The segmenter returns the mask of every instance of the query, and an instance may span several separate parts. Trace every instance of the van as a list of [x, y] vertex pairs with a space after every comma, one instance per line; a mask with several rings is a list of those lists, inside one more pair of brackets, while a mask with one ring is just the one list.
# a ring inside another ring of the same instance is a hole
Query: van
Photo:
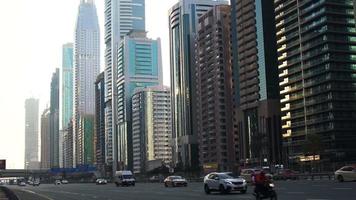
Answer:
[[131, 171], [116, 171], [114, 181], [117, 187], [118, 186], [135, 186], [135, 179]]

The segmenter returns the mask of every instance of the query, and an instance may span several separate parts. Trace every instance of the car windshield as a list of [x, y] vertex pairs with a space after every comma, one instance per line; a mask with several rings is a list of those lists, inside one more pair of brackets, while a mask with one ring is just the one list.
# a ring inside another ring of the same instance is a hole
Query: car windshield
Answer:
[[227, 174], [219, 174], [219, 178], [222, 179], [233, 179], [234, 177]]
[[131, 175], [123, 175], [124, 180], [125, 179], [130, 179], [134, 177]]
[[182, 177], [180, 176], [172, 176], [171, 179], [174, 180], [178, 179], [182, 179]]

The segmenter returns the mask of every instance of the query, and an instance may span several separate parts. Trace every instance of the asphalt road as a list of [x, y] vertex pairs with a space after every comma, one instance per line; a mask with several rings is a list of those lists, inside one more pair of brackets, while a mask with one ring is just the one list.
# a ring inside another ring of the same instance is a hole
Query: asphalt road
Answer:
[[[153, 183], [139, 183], [134, 187], [117, 187], [112, 184], [105, 185], [85, 184], [75, 184], [61, 185], [57, 186], [52, 184], [48, 185], [44, 184], [38, 187], [28, 186], [23, 187], [17, 186], [9, 186], [10, 189], [14, 191], [21, 200], [200, 200], [216, 200], [253, 199], [251, 186], [246, 194], [242, 194], [236, 193], [223, 195], [218, 193], [207, 195], [204, 193], [202, 183], [191, 183], [185, 188], [165, 188], [163, 184]], [[356, 182], [352, 182], [338, 183], [334, 181], [279, 181], [275, 182], [279, 200], [356, 200]]]

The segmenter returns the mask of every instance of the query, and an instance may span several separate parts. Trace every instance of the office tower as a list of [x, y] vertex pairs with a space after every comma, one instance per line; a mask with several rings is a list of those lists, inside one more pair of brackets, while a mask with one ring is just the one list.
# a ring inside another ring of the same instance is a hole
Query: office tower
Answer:
[[62, 50], [62, 86], [61, 84], [62, 90], [62, 96], [61, 94], [62, 102], [61, 124], [60, 147], [60, 166], [63, 167], [73, 166], [73, 164], [69, 164], [67, 163], [69, 159], [67, 155], [73, 154], [73, 152], [67, 152], [71, 148], [67, 148], [68, 144], [68, 139], [73, 137], [68, 135], [74, 132], [68, 128], [72, 121], [73, 113], [73, 43], [68, 43], [63, 45]]
[[199, 148], [199, 158], [200, 164], [204, 169], [226, 171], [231, 171], [237, 168], [236, 163], [238, 163], [235, 146], [236, 142], [236, 135], [234, 127], [233, 96], [231, 52], [231, 44], [230, 19], [231, 9], [229, 5], [219, 5], [210, 10], [199, 18], [195, 51], [196, 68], [197, 114], [197, 132]]
[[108, 152], [106, 151], [108, 142], [109, 141], [108, 137], [105, 133], [105, 87], [104, 72], [103, 72], [99, 74], [95, 83], [95, 117], [94, 144], [94, 163], [96, 166], [98, 171], [103, 172], [105, 172], [105, 156]]
[[62, 128], [64, 131], [72, 119], [73, 113], [73, 45], [72, 43], [68, 43], [63, 45], [62, 50], [62, 117], [61, 115], [62, 119], [61, 118], [62, 124]]
[[64, 129], [63, 142], [63, 167], [66, 168], [73, 168], [73, 123], [71, 120], [67, 125], [65, 131]]
[[59, 98], [60, 78], [59, 69], [57, 68], [55, 72], [52, 76], [51, 86], [50, 103], [50, 167], [53, 168], [59, 167]]
[[258, 166], [278, 164], [281, 162], [281, 131], [278, 80], [278, 71], [276, 50], [276, 33], [274, 25], [274, 17], [273, 0], [236, 0], [237, 32], [237, 64], [239, 75], [238, 80], [238, 88], [234, 89], [240, 92], [237, 97], [236, 113], [237, 115], [239, 138], [239, 149], [241, 164], [247, 166]]
[[[116, 162], [118, 158], [117, 154], [118, 150], [117, 145], [117, 140], [112, 140], [112, 137], [117, 138], [117, 90], [116, 85], [117, 79], [117, 54], [121, 39], [132, 30], [145, 30], [145, 0], [133, 0], [129, 1], [125, 0], [105, 0], [105, 34], [104, 38], [105, 46], [105, 86], [106, 90], [105, 95], [105, 117], [106, 122], [105, 133], [108, 137], [107, 146], [107, 152], [105, 160], [106, 164], [110, 165], [114, 164], [113, 168], [115, 172], [117, 168]], [[115, 153], [115, 162], [113, 162], [113, 153]]]
[[39, 167], [39, 151], [38, 153], [39, 145], [39, 129], [38, 125], [39, 115], [39, 101], [38, 99], [30, 98], [31, 99], [26, 99], [25, 104], [25, 169], [38, 169]]
[[132, 169], [132, 126], [131, 119], [132, 115], [131, 110], [131, 99], [135, 89], [139, 87], [145, 87], [149, 86], [162, 85], [163, 80], [162, 75], [161, 50], [160, 39], [154, 40], [146, 37], [146, 32], [142, 31], [132, 31], [129, 35], [125, 36], [120, 45], [118, 52], [117, 83], [117, 92], [118, 130], [118, 160], [119, 168], [123, 169], [124, 168]]
[[137, 88], [132, 97], [132, 131], [133, 153], [133, 173], [145, 173], [163, 165], [171, 165], [172, 159], [172, 149], [171, 145], [172, 135], [171, 107], [170, 100], [170, 90], [168, 87], [160, 86], [152, 86], [154, 87]]
[[44, 110], [41, 116], [41, 161], [40, 168], [43, 169], [48, 169], [51, 167], [50, 164], [50, 109], [48, 108]]
[[194, 42], [197, 31], [198, 18], [214, 6], [222, 4], [228, 5], [228, 1], [220, 0], [215, 1], [211, 0], [181, 0], [171, 8], [169, 12], [170, 45], [171, 79], [172, 114], [173, 128], [172, 132], [174, 143], [173, 159], [175, 164], [187, 169], [198, 168], [198, 150], [196, 124], [194, 123], [196, 120], [196, 101], [195, 80]]
[[73, 121], [75, 146], [74, 150], [75, 160], [75, 165], [92, 164], [93, 160], [93, 142], [88, 142], [93, 136], [94, 129], [93, 127], [95, 111], [95, 93], [94, 84], [100, 69], [100, 34], [96, 9], [93, 1], [87, 0], [88, 1], [82, 0], [79, 7], [75, 33], [74, 56], [74, 112]]
[[[287, 1], [280, 0], [275, 2], [275, 26], [277, 30], [277, 38], [278, 60], [280, 93], [281, 97], [282, 127], [284, 146], [289, 156], [286, 161], [290, 164], [297, 164], [305, 161], [316, 158], [323, 164], [324, 170], [329, 170], [338, 165], [342, 165], [346, 162], [355, 161], [356, 153], [356, 132], [356, 49], [355, 44], [356, 38], [354, 1], [342, 0]], [[316, 137], [320, 143], [313, 144], [316, 152], [306, 151], [304, 144]]]

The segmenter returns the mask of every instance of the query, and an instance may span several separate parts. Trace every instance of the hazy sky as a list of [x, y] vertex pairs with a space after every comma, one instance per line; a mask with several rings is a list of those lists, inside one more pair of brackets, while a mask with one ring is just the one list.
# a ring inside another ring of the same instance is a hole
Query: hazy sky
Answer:
[[[51, 76], [55, 69], [61, 67], [62, 51], [62, 44], [69, 42], [73, 42], [75, 24], [78, 7], [80, 0], [0, 0], [0, 112], [0, 159], [7, 159], [7, 168], [23, 168], [24, 152], [24, 102], [26, 98], [33, 97], [40, 99], [40, 116], [49, 101], [49, 92]], [[160, 37], [162, 40], [162, 52], [163, 62], [164, 84], [169, 86], [169, 62], [168, 19], [168, 9], [179, 0], [146, 0], [146, 27], [149, 37], [154, 38]], [[104, 49], [103, 40], [103, 16], [104, 0], [95, 0], [97, 8], [101, 30], [102, 50]], [[103, 61], [103, 54], [101, 58]]]

